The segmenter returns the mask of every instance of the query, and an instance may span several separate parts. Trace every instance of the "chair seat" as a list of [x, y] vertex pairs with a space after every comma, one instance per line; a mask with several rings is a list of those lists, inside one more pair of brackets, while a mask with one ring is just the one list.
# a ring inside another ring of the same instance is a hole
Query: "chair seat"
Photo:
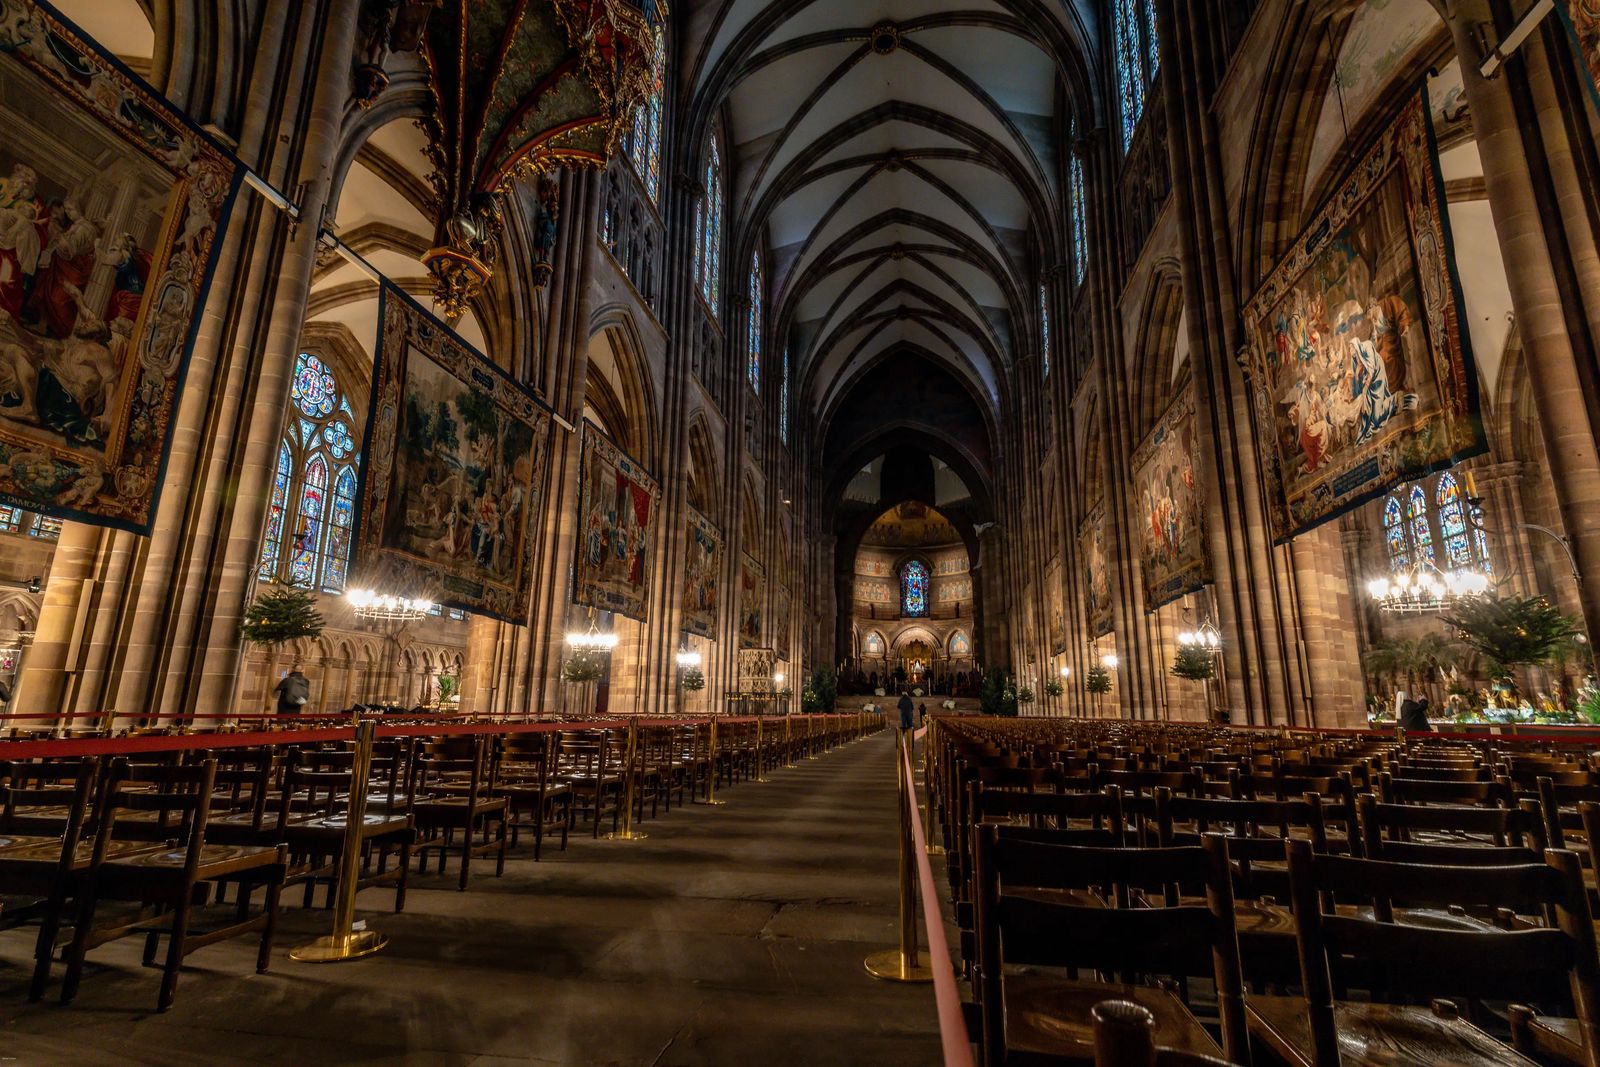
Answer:
[[[276, 848], [255, 846], [206, 843], [200, 846], [196, 874], [197, 880], [204, 881], [227, 877], [243, 871], [277, 862], [279, 853]], [[136, 853], [108, 861], [108, 866], [119, 872], [150, 871], [182, 871], [189, 852], [183, 848], [159, 848]]]
[[451, 817], [462, 817], [470, 806], [473, 814], [485, 814], [506, 810], [507, 800], [503, 797], [497, 799], [481, 797], [474, 803], [469, 796], [447, 796], [416, 800], [414, 810], [418, 816], [439, 815], [447, 815]]
[[1044, 1062], [1058, 1058], [1093, 1059], [1092, 1007], [1106, 1000], [1130, 1000], [1148, 1009], [1155, 1017], [1155, 1042], [1160, 1047], [1185, 1053], [1221, 1057], [1222, 1049], [1176, 995], [1148, 986], [1069, 980], [1041, 974], [1007, 975], [1004, 981], [1006, 1040], [1010, 1063]]
[[1527, 1034], [1532, 1046], [1531, 1050], [1540, 1056], [1562, 1064], [1586, 1065], [1581, 1027], [1577, 1019], [1552, 1016], [1534, 1016], [1527, 1023]]
[[[286, 829], [290, 842], [323, 841], [342, 838], [349, 825], [348, 814], [340, 813], [290, 823]], [[369, 812], [363, 816], [361, 836], [365, 838], [400, 832], [408, 828], [409, 824], [407, 817]]]
[[[1398, 1063], [1438, 1063], [1461, 1067], [1532, 1067], [1533, 1063], [1463, 1019], [1444, 1019], [1425, 1008], [1398, 1005], [1338, 1002], [1335, 1006], [1335, 1022], [1339, 1038], [1341, 1063], [1346, 1067], [1386, 1067]], [[1305, 1001], [1300, 997], [1252, 996], [1247, 1000], [1247, 1019], [1251, 1032], [1288, 1063], [1310, 1066], [1312, 1053], [1312, 1036]]]

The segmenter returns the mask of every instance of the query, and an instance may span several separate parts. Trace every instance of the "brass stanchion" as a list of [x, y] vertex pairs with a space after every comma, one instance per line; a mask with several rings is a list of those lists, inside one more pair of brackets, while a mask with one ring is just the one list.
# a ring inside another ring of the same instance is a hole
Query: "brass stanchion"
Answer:
[[648, 835], [643, 831], [633, 830], [633, 814], [635, 798], [636, 780], [635, 765], [639, 746], [638, 715], [631, 715], [629, 720], [624, 768], [624, 789], [623, 800], [625, 805], [619, 830], [609, 832], [604, 836], [609, 840], [631, 841], [645, 839]]
[[807, 760], [819, 759], [819, 755], [816, 750], [817, 746], [817, 736], [819, 732], [816, 722], [816, 716], [812, 716], [808, 721], [806, 736]]
[[387, 943], [387, 935], [375, 930], [354, 930], [355, 900], [359, 881], [362, 841], [376, 723], [369, 720], [356, 725], [356, 747], [353, 761], [345, 831], [341, 854], [332, 934], [292, 949], [289, 956], [296, 961], [320, 963], [357, 959], [379, 952]]
[[899, 921], [899, 948], [876, 952], [865, 958], [864, 965], [869, 974], [880, 979], [909, 983], [932, 982], [932, 970], [918, 962], [917, 913], [912, 849], [910, 805], [916, 801], [909, 789], [902, 766], [906, 744], [905, 731], [901, 731], [896, 743], [895, 760], [899, 822], [898, 841]]
[[764, 783], [769, 781], [764, 774], [765, 759], [763, 717], [758, 715], [756, 720], [757, 724], [755, 750], [755, 756], [756, 764], [754, 781], [758, 783]]
[[935, 723], [930, 719], [926, 726], [926, 734], [924, 740], [924, 789], [928, 799], [923, 808], [925, 813], [924, 826], [926, 851], [931, 856], [941, 856], [947, 854], [943, 845], [934, 840], [933, 819], [934, 804], [932, 783], [937, 772], [937, 764], [935, 754]]
[[711, 717], [708, 745], [709, 760], [707, 797], [704, 803], [710, 806], [724, 806], [727, 802], [716, 797], [716, 789], [718, 773], [718, 757], [719, 735], [717, 726], [718, 716], [714, 711]]
[[785, 769], [795, 769], [798, 765], [794, 758], [794, 752], [792, 736], [792, 716], [787, 716], [785, 720]]

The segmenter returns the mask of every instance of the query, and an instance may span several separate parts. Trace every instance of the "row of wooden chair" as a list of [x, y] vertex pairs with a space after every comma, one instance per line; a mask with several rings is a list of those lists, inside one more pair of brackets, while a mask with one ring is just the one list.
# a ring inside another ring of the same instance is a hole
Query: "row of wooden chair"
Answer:
[[[347, 831], [357, 755], [351, 743], [292, 745], [274, 741], [229, 747], [130, 752], [119, 756], [0, 760], [0, 930], [27, 928], [34, 936], [35, 963], [28, 995], [42, 998], [57, 957], [66, 963], [60, 998], [69, 1003], [77, 993], [87, 952], [119, 937], [144, 934], [144, 963], [152, 965], [166, 937], [158, 1009], [172, 1004], [183, 957], [208, 944], [246, 934], [259, 934], [258, 970], [267, 970], [283, 890], [302, 887], [304, 907], [313, 907], [318, 886], [325, 887], [324, 908], [333, 903]], [[521, 834], [531, 837], [535, 861], [549, 835], [564, 849], [579, 816], [598, 832], [603, 817], [619, 818], [631, 778], [637, 819], [702, 796], [715, 784], [730, 785], [859, 736], [873, 725], [860, 717], [806, 719], [803, 728], [727, 729], [713, 752], [709, 724], [639, 726], [629, 762], [628, 730], [617, 727], [387, 738], [376, 742], [368, 775], [356, 889], [393, 887], [395, 912], [402, 911], [411, 875], [455, 868], [457, 889], [466, 890], [475, 860], [492, 860], [498, 877]]]
[[1094, 1008], [1106, 1000], [1142, 1005], [1165, 1061], [1314, 1064], [1419, 1062], [1484, 1063], [1528, 1062], [1597, 1064], [1599, 965], [1591, 905], [1600, 804], [1585, 797], [1583, 758], [1485, 745], [1409, 744], [1396, 737], [1295, 738], [1259, 733], [1113, 724], [1048, 724], [939, 719], [928, 747], [930, 809], [943, 826], [964, 967], [972, 989], [968, 1027], [986, 1063], [1088, 1062], [1095, 1056]]

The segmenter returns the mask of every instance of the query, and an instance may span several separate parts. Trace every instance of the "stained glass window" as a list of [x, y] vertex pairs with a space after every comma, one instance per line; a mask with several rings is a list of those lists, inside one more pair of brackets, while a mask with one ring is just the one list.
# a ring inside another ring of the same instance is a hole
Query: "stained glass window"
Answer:
[[1440, 477], [1435, 494], [1440, 532], [1451, 569], [1467, 567], [1472, 563], [1472, 551], [1469, 539], [1464, 506], [1457, 481], [1451, 474], [1445, 473]]
[[1131, 145], [1134, 132], [1144, 111], [1147, 88], [1159, 64], [1159, 47], [1156, 30], [1155, 0], [1113, 0], [1113, 51], [1116, 67], [1124, 151]]
[[62, 529], [63, 520], [56, 518], [35, 514], [29, 530], [29, 536], [44, 540], [58, 540]]
[[657, 33], [651, 75], [651, 91], [647, 102], [635, 109], [632, 127], [627, 138], [626, 151], [635, 171], [644, 184], [651, 199], [658, 199], [665, 74], [665, 58], [664, 35]]
[[1038, 296], [1041, 321], [1041, 338], [1042, 370], [1043, 376], [1048, 377], [1051, 369], [1051, 347], [1050, 319], [1046, 287], [1042, 285], [1038, 289]]
[[313, 354], [303, 352], [297, 360], [291, 397], [295, 410], [279, 448], [257, 570], [258, 580], [340, 592], [346, 583], [360, 460], [354, 429], [356, 416], [331, 370]]
[[790, 356], [786, 353], [783, 359], [779, 401], [779, 429], [781, 441], [785, 444], [789, 444], [790, 368]]
[[15, 533], [20, 529], [22, 514], [21, 508], [0, 505], [0, 533]]
[[753, 253], [751, 258], [750, 313], [747, 344], [747, 376], [752, 388], [760, 394], [761, 364], [762, 324], [764, 312], [764, 299], [762, 265], [759, 253]]
[[291, 583], [305, 587], [312, 585], [316, 575], [316, 562], [320, 545], [321, 528], [326, 514], [328, 475], [326, 460], [320, 455], [314, 455], [306, 466], [300, 497], [296, 528], [292, 543], [289, 570]]
[[915, 617], [926, 616], [928, 611], [929, 572], [925, 564], [918, 560], [912, 560], [905, 565], [901, 575], [902, 593], [902, 615]]
[[698, 247], [695, 259], [696, 272], [701, 294], [714, 316], [719, 313], [720, 281], [720, 264], [724, 207], [723, 202], [723, 175], [718, 141], [714, 133], [710, 139], [704, 181], [704, 193], [696, 209]]
[[327, 543], [322, 554], [322, 588], [329, 592], [338, 592], [344, 589], [349, 559], [357, 478], [354, 468], [346, 465], [339, 472], [335, 481], [329, 516], [327, 522]]
[[1397, 572], [1409, 566], [1409, 545], [1404, 517], [1400, 501], [1392, 495], [1385, 503], [1383, 517], [1384, 532], [1391, 570]]
[[1436, 558], [1429, 521], [1427, 496], [1421, 486], [1413, 485], [1410, 492], [1407, 516], [1410, 525], [1411, 539], [1418, 561], [1436, 565]]
[[331, 371], [315, 356], [309, 353], [301, 353], [296, 362], [291, 393], [291, 398], [300, 411], [308, 418], [315, 419], [324, 417], [332, 413], [336, 405], [337, 386]]
[[1482, 508], [1468, 501], [1468, 507], [1473, 543], [1478, 555], [1478, 562], [1486, 576], [1493, 578], [1494, 569], [1489, 550], [1489, 546]]
[[278, 561], [292, 474], [292, 459], [288, 442], [283, 440], [280, 446], [273, 490], [258, 568], [258, 578], [270, 582], [274, 577]]
[[1083, 162], [1076, 149], [1077, 131], [1075, 115], [1070, 126], [1070, 136], [1073, 146], [1069, 167], [1073, 259], [1076, 284], [1080, 285], [1085, 281], [1087, 266], [1087, 225], [1085, 199]]

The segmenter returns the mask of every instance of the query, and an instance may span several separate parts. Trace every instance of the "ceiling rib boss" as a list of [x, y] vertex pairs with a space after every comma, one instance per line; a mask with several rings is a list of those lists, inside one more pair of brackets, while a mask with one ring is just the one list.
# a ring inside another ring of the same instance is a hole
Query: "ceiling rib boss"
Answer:
[[[557, 218], [556, 185], [541, 177], [560, 167], [605, 167], [633, 108], [647, 98], [656, 37], [667, 14], [666, 0], [501, 0], [494, 2], [435, 0], [418, 43], [429, 71], [432, 111], [424, 121], [435, 196], [435, 236], [423, 259], [435, 281], [434, 296], [439, 312], [455, 323], [492, 274], [503, 220], [502, 195], [515, 180], [541, 175], [534, 239], [536, 284], [548, 278]], [[426, 0], [410, 0], [407, 7], [427, 6]]]

